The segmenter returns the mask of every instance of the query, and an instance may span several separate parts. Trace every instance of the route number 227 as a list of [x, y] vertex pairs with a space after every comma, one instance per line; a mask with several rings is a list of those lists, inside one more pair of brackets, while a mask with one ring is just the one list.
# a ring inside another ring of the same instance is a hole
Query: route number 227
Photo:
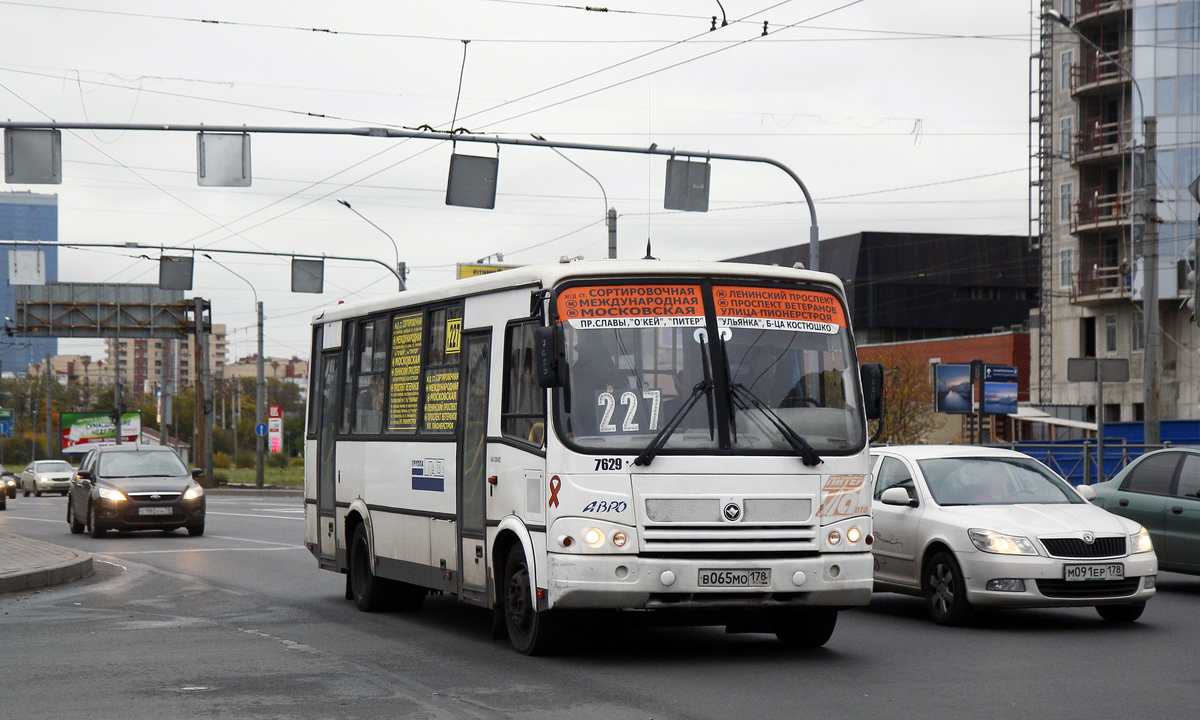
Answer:
[[[639, 403], [638, 395], [631, 391], [626, 391], [620, 394], [620, 404], [625, 406], [624, 418], [620, 428], [621, 432], [639, 432], [641, 423], [634, 421], [638, 413]], [[618, 428], [612, 421], [616, 412], [617, 400], [613, 392], [603, 392], [598, 396], [597, 404], [603, 411], [598, 430], [602, 433], [612, 433], [617, 432]], [[648, 401], [648, 431], [658, 431], [661, 397], [661, 390], [642, 390], [641, 399]]]

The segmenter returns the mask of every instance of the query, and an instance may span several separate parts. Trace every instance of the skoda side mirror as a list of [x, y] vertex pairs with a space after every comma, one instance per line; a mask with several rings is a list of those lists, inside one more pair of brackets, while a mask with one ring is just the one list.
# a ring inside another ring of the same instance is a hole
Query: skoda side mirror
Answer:
[[204, 468], [193, 468], [191, 473], [192, 477], [198, 480], [204, 476]]
[[534, 334], [534, 374], [540, 388], [557, 388], [565, 385], [565, 341], [562, 333], [557, 326], [535, 327]]
[[882, 364], [876, 363], [865, 363], [860, 366], [860, 376], [867, 420], [879, 419], [883, 416], [884, 382], [884, 372]]
[[880, 495], [880, 500], [884, 505], [916, 507], [917, 503], [909, 494], [905, 488], [897, 486], [886, 488]]

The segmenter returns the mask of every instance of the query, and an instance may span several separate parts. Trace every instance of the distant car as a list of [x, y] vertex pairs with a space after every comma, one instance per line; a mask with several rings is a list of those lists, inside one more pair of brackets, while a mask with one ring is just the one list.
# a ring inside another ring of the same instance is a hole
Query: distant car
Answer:
[[965, 625], [976, 608], [1094, 606], [1103, 620], [1130, 623], [1140, 616], [1148, 599], [1153, 596], [1158, 565], [1148, 531], [1136, 522], [1113, 515], [1087, 502], [1070, 484], [1033, 458], [1010, 450], [968, 446], [910, 446], [873, 449], [876, 484], [873, 505], [875, 589], [922, 596], [935, 622], [946, 625]]
[[1200, 574], [1200, 448], [1171, 448], [1148, 453], [1138, 458], [1116, 475], [1112, 480], [1081, 489], [1086, 495], [1089, 489], [1094, 495], [1093, 503], [1111, 512], [1142, 524], [1147, 528], [1153, 541], [1161, 569], [1190, 574]]
[[17, 493], [17, 489], [19, 485], [20, 479], [16, 474], [0, 465], [0, 494], [10, 498], [15, 498]]
[[72, 532], [78, 534], [87, 530], [93, 538], [103, 537], [108, 530], [172, 530], [183, 527], [194, 537], [204, 533], [206, 508], [204, 492], [179, 456], [170, 447], [125, 444], [96, 447], [86, 454], [71, 485], [66, 518]]
[[20, 478], [20, 485], [24, 496], [28, 497], [31, 493], [38, 497], [44, 492], [56, 492], [62, 495], [67, 495], [70, 488], [71, 480], [74, 476], [75, 468], [67, 462], [62, 460], [44, 460], [31, 462], [24, 470]]

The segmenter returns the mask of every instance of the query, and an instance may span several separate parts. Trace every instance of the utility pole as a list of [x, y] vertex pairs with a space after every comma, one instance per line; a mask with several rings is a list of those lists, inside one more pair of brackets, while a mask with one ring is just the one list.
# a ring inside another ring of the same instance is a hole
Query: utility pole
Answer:
[[613, 259], [617, 258], [617, 213], [614, 207], [610, 207], [607, 214], [608, 244], [608, 258]]
[[113, 411], [115, 444], [122, 445], [122, 385], [120, 373], [120, 340], [119, 335], [113, 338], [113, 366], [114, 374], [113, 397]]
[[51, 369], [51, 354], [45, 353], [45, 418], [46, 440], [46, 457], [50, 458], [54, 457], [52, 442], [51, 401], [52, 396], [50, 383], [52, 378]]
[[213, 427], [213, 394], [211, 384], [208, 345], [209, 320], [206, 314], [211, 305], [203, 298], [195, 298], [195, 348], [196, 366], [195, 397], [196, 438], [194, 463], [203, 467], [206, 481], [210, 487], [215, 485], [213, 478], [213, 454], [212, 449]]
[[[256, 378], [256, 423], [265, 422], [266, 408], [263, 347], [263, 305], [260, 300], [257, 304], [257, 349]], [[264, 487], [264, 466], [266, 437], [256, 433], [256, 487], [260, 488]]]

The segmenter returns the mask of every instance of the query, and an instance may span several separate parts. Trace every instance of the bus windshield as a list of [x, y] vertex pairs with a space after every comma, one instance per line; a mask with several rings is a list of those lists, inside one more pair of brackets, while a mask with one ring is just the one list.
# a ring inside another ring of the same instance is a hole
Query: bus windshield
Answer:
[[[666, 428], [665, 438], [658, 438], [664, 451], [704, 452], [727, 447], [735, 452], [791, 454], [806, 446], [817, 453], [845, 454], [861, 448], [865, 434], [850, 335], [841, 302], [830, 292], [802, 287], [759, 286], [717, 283], [712, 286], [653, 284], [573, 286], [558, 293], [557, 308], [565, 335], [568, 369], [566, 386], [557, 394], [557, 426], [568, 442], [588, 450], [642, 452]], [[717, 315], [710, 317], [704, 312], [706, 294]], [[715, 323], [717, 338], [708, 337]]]

